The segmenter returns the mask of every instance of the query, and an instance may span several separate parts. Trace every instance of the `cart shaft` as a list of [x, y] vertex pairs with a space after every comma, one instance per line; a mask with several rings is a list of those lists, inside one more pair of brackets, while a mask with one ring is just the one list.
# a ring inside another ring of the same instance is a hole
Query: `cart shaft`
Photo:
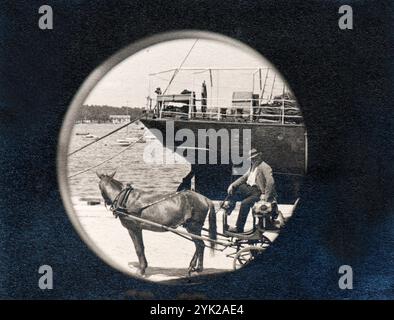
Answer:
[[162, 225], [148, 220], [121, 212], [116, 213], [122, 216], [126, 219], [137, 221], [143, 223], [149, 224], [167, 231], [172, 232], [179, 235], [184, 235], [192, 238], [193, 239], [212, 242], [216, 244], [222, 245], [226, 247], [234, 245], [233, 244], [233, 243], [229, 241], [225, 241], [215, 240], [208, 237], [196, 235], [183, 231], [173, 228]]

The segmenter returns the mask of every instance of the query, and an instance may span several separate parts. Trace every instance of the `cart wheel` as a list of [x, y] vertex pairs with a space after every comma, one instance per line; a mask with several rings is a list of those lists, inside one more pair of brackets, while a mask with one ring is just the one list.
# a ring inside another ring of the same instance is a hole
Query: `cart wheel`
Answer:
[[272, 244], [272, 242], [269, 238], [264, 235], [262, 235], [261, 238], [261, 242], [262, 246], [268, 246]]
[[237, 270], [243, 267], [255, 259], [256, 256], [264, 250], [264, 248], [259, 246], [250, 246], [242, 249], [237, 252], [234, 257], [233, 264], [233, 270]]

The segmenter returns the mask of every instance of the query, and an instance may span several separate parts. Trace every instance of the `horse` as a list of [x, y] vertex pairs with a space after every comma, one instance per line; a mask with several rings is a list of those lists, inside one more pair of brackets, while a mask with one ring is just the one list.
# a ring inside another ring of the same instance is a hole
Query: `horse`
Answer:
[[[176, 228], [181, 225], [192, 235], [201, 236], [201, 232], [207, 215], [209, 216], [209, 230], [210, 246], [213, 251], [216, 239], [217, 239], [216, 214], [214, 206], [212, 201], [206, 197], [196, 192], [190, 190], [186, 190], [170, 195], [155, 195], [137, 188], [131, 188], [129, 193], [122, 206], [126, 210], [128, 214], [134, 215], [138, 217], [167, 227]], [[123, 215], [119, 215], [121, 223], [128, 231], [134, 245], [139, 262], [138, 274], [143, 277], [148, 264], [145, 256], [143, 239], [142, 234], [142, 229], [158, 232], [163, 232], [168, 231], [145, 222], [141, 222], [130, 219]], [[118, 196], [125, 187], [123, 183], [113, 178], [116, 172], [108, 175], [96, 173], [100, 180], [99, 187], [106, 206], [111, 206], [118, 200]], [[203, 271], [203, 262], [205, 245], [202, 239], [191, 238], [196, 248], [188, 269], [188, 277], [194, 271], [199, 273]]]

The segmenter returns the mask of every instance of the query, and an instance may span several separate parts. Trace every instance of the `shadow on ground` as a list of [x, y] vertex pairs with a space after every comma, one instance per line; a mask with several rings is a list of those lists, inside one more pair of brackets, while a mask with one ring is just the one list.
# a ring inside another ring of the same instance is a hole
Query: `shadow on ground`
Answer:
[[[203, 272], [198, 273], [194, 272], [188, 277], [188, 268], [176, 268], [154, 267], [147, 267], [144, 279], [154, 281], [158, 281], [168, 283], [197, 283], [199, 276], [206, 275], [221, 274], [225, 272], [229, 272], [229, 270], [224, 269], [208, 268], [204, 268]], [[136, 274], [139, 266], [138, 262], [129, 262], [128, 265], [132, 272]]]

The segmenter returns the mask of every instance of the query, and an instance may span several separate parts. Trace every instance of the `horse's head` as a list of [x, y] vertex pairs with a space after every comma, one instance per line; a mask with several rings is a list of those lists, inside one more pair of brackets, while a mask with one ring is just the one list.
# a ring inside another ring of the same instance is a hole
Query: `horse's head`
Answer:
[[99, 188], [106, 205], [111, 205], [113, 202], [115, 198], [122, 188], [123, 186], [121, 182], [114, 179], [114, 177], [116, 173], [116, 171], [108, 175], [106, 174], [101, 174], [97, 172], [96, 173], [99, 179], [100, 179], [99, 184]]

